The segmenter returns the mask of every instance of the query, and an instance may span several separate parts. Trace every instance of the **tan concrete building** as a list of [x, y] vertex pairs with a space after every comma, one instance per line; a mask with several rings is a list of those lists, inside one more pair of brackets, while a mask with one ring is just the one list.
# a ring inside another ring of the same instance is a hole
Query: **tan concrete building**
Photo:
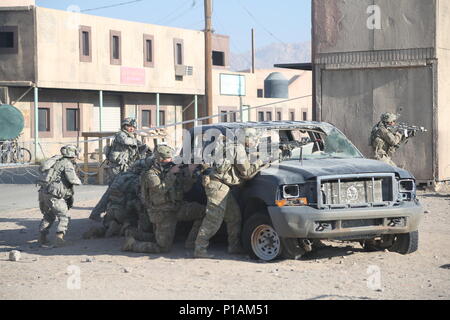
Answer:
[[[203, 104], [204, 86], [204, 34], [200, 31], [159, 26], [38, 7], [30, 0], [0, 2], [0, 82], [2, 103], [14, 104], [25, 116], [25, 127], [21, 140], [29, 148], [33, 150], [35, 111], [38, 115], [37, 133], [40, 145], [36, 158], [47, 157], [57, 153], [62, 144], [77, 141], [83, 132], [111, 132], [119, 130], [121, 119], [128, 117], [136, 117], [141, 128], [168, 125], [207, 115]], [[258, 91], [264, 88], [264, 80], [273, 70], [258, 70], [255, 74], [229, 72], [229, 37], [222, 35], [213, 35], [214, 113], [234, 109], [239, 110], [241, 106], [254, 106], [281, 101], [286, 99], [258, 97]], [[266, 121], [270, 115], [274, 121], [280, 111], [283, 121], [293, 117], [297, 120], [311, 117], [311, 98], [297, 100], [263, 109]], [[283, 69], [282, 73], [288, 82], [288, 97], [293, 98], [305, 94], [311, 94], [311, 75], [301, 71], [291, 71]], [[168, 128], [169, 135], [168, 144], [175, 145], [181, 143], [182, 124]], [[235, 81], [230, 75], [244, 79], [245, 89], [241, 97], [232, 92]], [[257, 110], [251, 110], [243, 120], [258, 120]], [[92, 143], [89, 151], [96, 148], [97, 144]], [[34, 101], [38, 101], [37, 111]]]

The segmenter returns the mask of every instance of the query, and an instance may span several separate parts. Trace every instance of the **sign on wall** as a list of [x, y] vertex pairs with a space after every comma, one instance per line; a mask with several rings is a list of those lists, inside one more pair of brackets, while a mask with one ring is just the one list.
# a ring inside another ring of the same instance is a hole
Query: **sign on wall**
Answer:
[[220, 74], [220, 94], [223, 95], [246, 96], [246, 87], [245, 76], [241, 75], [231, 74]]
[[121, 84], [141, 85], [145, 85], [145, 70], [141, 68], [140, 68], [121, 67]]

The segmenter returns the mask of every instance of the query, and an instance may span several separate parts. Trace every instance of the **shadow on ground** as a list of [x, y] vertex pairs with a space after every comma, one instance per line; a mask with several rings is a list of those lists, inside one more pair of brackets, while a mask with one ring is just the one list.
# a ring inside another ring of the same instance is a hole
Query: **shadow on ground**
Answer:
[[[184, 249], [184, 244], [190, 225], [182, 225], [177, 229], [177, 233], [174, 245], [171, 252], [162, 254], [155, 254], [137, 253], [121, 251], [125, 238], [119, 237], [92, 239], [83, 239], [81, 235], [93, 225], [92, 221], [86, 218], [71, 219], [66, 237], [67, 244], [63, 247], [44, 246], [40, 246], [37, 241], [39, 233], [38, 228], [41, 220], [34, 219], [14, 218], [0, 218], [0, 223], [12, 223], [23, 228], [0, 230], [0, 246], [5, 248], [0, 248], [0, 252], [8, 252], [12, 250], [18, 250], [25, 253], [44, 256], [87, 256], [92, 257], [104, 255], [121, 256], [126, 256], [132, 258], [137, 258], [146, 256], [150, 259], [156, 259], [162, 257], [172, 259], [189, 259], [193, 258], [193, 250]], [[248, 261], [249, 257], [245, 255], [231, 255], [227, 253], [227, 248], [226, 237], [221, 233], [212, 239], [209, 252], [214, 255], [216, 259], [225, 260]], [[57, 220], [52, 227], [49, 234], [49, 239], [52, 243], [55, 236]]]

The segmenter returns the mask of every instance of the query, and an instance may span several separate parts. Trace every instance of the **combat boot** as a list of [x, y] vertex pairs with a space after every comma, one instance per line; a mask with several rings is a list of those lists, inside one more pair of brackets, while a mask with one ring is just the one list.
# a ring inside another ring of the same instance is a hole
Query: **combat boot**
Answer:
[[115, 236], [119, 234], [121, 229], [121, 225], [119, 224], [114, 220], [112, 220], [109, 225], [107, 230], [105, 234], [105, 237], [111, 237]]
[[122, 251], [133, 251], [133, 247], [136, 242], [136, 240], [132, 237], [127, 237], [123, 246], [122, 247]]
[[38, 241], [41, 245], [45, 245], [49, 244], [49, 242], [47, 238], [47, 234], [42, 232], [41, 231]]
[[214, 258], [214, 255], [208, 253], [206, 248], [195, 248], [194, 253], [194, 258], [203, 258], [210, 259]]
[[61, 247], [65, 245], [66, 243], [66, 241], [64, 239], [64, 233], [60, 232], [56, 234], [55, 245], [57, 247]]

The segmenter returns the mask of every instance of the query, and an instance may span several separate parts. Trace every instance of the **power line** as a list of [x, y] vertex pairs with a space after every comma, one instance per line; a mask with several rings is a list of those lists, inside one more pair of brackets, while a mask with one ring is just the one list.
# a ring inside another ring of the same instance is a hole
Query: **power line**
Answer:
[[276, 36], [268, 29], [261, 23], [260, 23], [252, 13], [240, 2], [236, 0], [236, 1], [251, 18], [257, 23], [271, 36], [276, 40], [286, 46], [287, 44], [280, 39]]
[[140, 2], [145, 0], [132, 0], [134, 1], [130, 1], [118, 3], [110, 5], [99, 7], [87, 9], [80, 10], [80, 12], [87, 12], [97, 10], [110, 8], [127, 5], [130, 4]]
[[181, 13], [165, 23], [171, 23], [183, 16], [187, 13], [195, 8], [196, 8], [197, 4], [196, 2], [195, 4], [195, 0], [192, 5], [184, 11], [182, 12]]
[[188, 1], [184, 1], [182, 4], [177, 7], [167, 15], [161, 19], [158, 20], [154, 23], [160, 24], [164, 23], [168, 18], [175, 14], [176, 14], [185, 7], [186, 4], [192, 1], [193, 0], [186, 0]]

